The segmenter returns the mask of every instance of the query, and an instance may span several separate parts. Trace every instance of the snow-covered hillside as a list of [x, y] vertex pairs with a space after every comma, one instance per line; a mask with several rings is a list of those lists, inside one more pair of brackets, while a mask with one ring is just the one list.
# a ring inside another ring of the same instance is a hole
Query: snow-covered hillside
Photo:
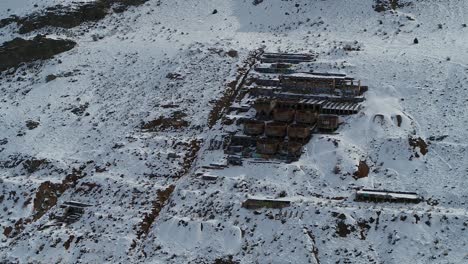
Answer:
[[[77, 41], [75, 48], [50, 59], [0, 73], [0, 262], [21, 263], [468, 263], [468, 188], [466, 179], [468, 174], [468, 115], [464, 112], [468, 101], [468, 2], [461, 0], [404, 1], [406, 5], [393, 11], [375, 12], [373, 0], [310, 1], [250, 0], [151, 0], [121, 13], [112, 12], [102, 20], [67, 29], [45, 28], [21, 35], [14, 23], [0, 29], [0, 43], [19, 37], [30, 38], [40, 34]], [[201, 180], [194, 175], [204, 166], [226, 161], [222, 150], [212, 150], [209, 145], [227, 131], [241, 128], [215, 119], [230, 88], [239, 76], [239, 69], [247, 69], [250, 52], [262, 47], [267, 51], [316, 52], [320, 55], [313, 66], [317, 71], [340, 72], [353, 76], [370, 87], [360, 114], [346, 117], [337, 134], [313, 136], [298, 161], [288, 164], [282, 162], [260, 163], [245, 159], [243, 165], [208, 171], [219, 178], [214, 183]], [[354, 190], [361, 187], [416, 192], [424, 197], [425, 202], [417, 204], [366, 203], [353, 201]], [[15, 14], [21, 16], [60, 3], [66, 5], [73, 1], [7, 1], [0, 3], [0, 19]], [[61, 203], [75, 201], [89, 204], [81, 218], [68, 225], [53, 225], [53, 216], [62, 214]], [[284, 209], [247, 210], [240, 205], [247, 198], [279, 198], [292, 200], [292, 206]], [[368, 176], [357, 180], [352, 176], [361, 160], [371, 168]], [[427, 154], [409, 144], [409, 138], [420, 138], [429, 145]], [[359, 51], [350, 51], [346, 45], [360, 46]], [[400, 126], [394, 121], [397, 114], [403, 118]]]

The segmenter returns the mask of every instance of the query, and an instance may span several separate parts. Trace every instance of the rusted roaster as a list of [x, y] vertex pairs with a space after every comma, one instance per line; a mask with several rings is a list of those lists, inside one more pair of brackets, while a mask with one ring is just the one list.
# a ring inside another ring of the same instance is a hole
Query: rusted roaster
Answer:
[[271, 123], [267, 123], [265, 129], [265, 135], [269, 137], [273, 137], [282, 138], [286, 136], [287, 130], [287, 124], [278, 122], [269, 122]]
[[297, 123], [306, 124], [315, 124], [317, 121], [318, 117], [318, 113], [313, 111], [303, 110], [297, 110], [296, 112], [295, 119]]
[[318, 129], [328, 131], [333, 131], [337, 129], [339, 125], [339, 118], [337, 115], [321, 114], [318, 118], [317, 127]]
[[303, 145], [301, 143], [292, 141], [289, 141], [287, 144], [287, 150], [289, 155], [297, 157], [301, 155], [302, 151], [302, 149]]
[[273, 109], [275, 106], [275, 102], [274, 100], [266, 99], [259, 99], [255, 101], [254, 106], [253, 106], [256, 111], [256, 114], [257, 118], [262, 119], [266, 119], [270, 117]]
[[295, 110], [293, 109], [278, 109], [278, 108], [273, 110], [273, 118], [275, 121], [284, 122], [293, 122], [294, 120], [295, 114]]
[[288, 137], [291, 139], [296, 139], [303, 140], [309, 137], [310, 135], [310, 129], [308, 126], [299, 124], [293, 124], [288, 126]]
[[246, 135], [255, 136], [262, 135], [264, 132], [265, 125], [263, 121], [253, 120], [247, 120], [243, 122], [244, 126], [244, 132]]
[[279, 145], [278, 141], [269, 139], [259, 139], [258, 138], [256, 148], [257, 146], [257, 153], [262, 154], [269, 155], [273, 155], [277, 153], [278, 149], [278, 145]]

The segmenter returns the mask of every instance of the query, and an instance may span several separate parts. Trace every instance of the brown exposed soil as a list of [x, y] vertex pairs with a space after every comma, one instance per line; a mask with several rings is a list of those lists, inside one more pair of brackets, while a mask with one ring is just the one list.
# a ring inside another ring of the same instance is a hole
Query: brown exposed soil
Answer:
[[353, 174], [353, 178], [358, 179], [363, 178], [368, 176], [370, 170], [368, 164], [367, 166], [366, 161], [360, 161], [358, 167], [357, 171]]
[[3, 233], [5, 237], [9, 237], [9, 236], [13, 230], [13, 227], [9, 226], [7, 226], [6, 228], [5, 226]]
[[175, 188], [174, 184], [170, 186], [163, 190], [158, 190], [157, 193], [157, 198], [153, 203], [151, 212], [147, 213], [145, 213], [143, 217], [143, 221], [140, 224], [139, 231], [138, 229], [137, 235], [137, 239], [141, 239], [143, 235], [147, 235], [149, 233], [151, 226], [155, 220], [159, 215], [159, 214], [171, 195]]
[[183, 146], [188, 153], [185, 155], [181, 165], [182, 169], [176, 173], [173, 177], [175, 178], [179, 178], [186, 174], [190, 169], [192, 165], [192, 164], [196, 158], [199, 150], [201, 146], [202, 141], [197, 139], [193, 139], [188, 143], [184, 142], [180, 142], [175, 145], [183, 145]]
[[20, 38], [16, 38], [11, 41], [5, 42], [0, 48], [0, 72], [10, 68], [15, 68], [19, 66], [23, 63], [32, 62], [32, 61], [50, 59], [55, 55], [72, 49], [76, 45], [75, 41], [59, 39], [49, 39], [42, 35], [38, 35], [31, 40], [27, 40]]
[[[13, 227], [6, 227], [4, 230], [4, 235], [8, 237], [14, 237], [18, 235], [24, 228], [24, 226], [32, 222], [33, 221], [29, 218], [25, 220], [24, 221], [21, 217], [20, 219], [16, 221]], [[8, 234], [8, 236], [5, 232], [6, 229]]]
[[189, 126], [189, 122], [183, 119], [187, 116], [186, 114], [180, 111], [176, 111], [170, 116], [172, 117], [165, 117], [161, 116], [157, 119], [144, 123], [141, 125], [141, 129], [145, 130], [147, 132], [154, 132], [161, 131], [169, 129], [180, 129]]
[[[423, 155], [426, 155], [428, 152], [428, 144], [420, 137], [411, 137], [407, 140], [409, 141], [409, 145], [414, 149], [419, 148], [419, 152]], [[418, 156], [417, 154], [416, 156]]]

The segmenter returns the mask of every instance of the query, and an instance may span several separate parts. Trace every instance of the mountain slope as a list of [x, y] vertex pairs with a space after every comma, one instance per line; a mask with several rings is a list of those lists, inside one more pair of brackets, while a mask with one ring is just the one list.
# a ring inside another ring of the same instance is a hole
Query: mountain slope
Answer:
[[[102, 20], [69, 29], [44, 28], [21, 36], [14, 24], [0, 29], [0, 42], [19, 36], [27, 38], [40, 34], [71, 39], [79, 43], [75, 48], [52, 59], [2, 73], [0, 81], [1, 96], [0, 113], [0, 202], [4, 210], [0, 210], [0, 260], [7, 262], [102, 263], [213, 263], [217, 260], [250, 263], [465, 263], [467, 236], [466, 176], [468, 171], [466, 116], [464, 112], [468, 85], [467, 44], [468, 3], [464, 1], [415, 1], [394, 11], [377, 12], [373, 9], [374, 1], [264, 1], [255, 5], [250, 1], [151, 1], [122, 13], [112, 13]], [[219, 122], [210, 128], [210, 111], [216, 108], [229, 86], [238, 76], [238, 68], [247, 67], [249, 52], [263, 46], [270, 51], [319, 52], [318, 61], [313, 65], [318, 71], [343, 72], [362, 80], [369, 88], [362, 113], [346, 118], [337, 135], [313, 136], [299, 161], [289, 164], [245, 162], [242, 167], [231, 167], [215, 173], [223, 179], [209, 185], [193, 176], [196, 168], [225, 159], [221, 150], [208, 150], [210, 140], [219, 138], [222, 132], [237, 127]], [[430, 202], [416, 205], [355, 203], [352, 197], [357, 186], [418, 192]], [[283, 211], [263, 209], [257, 214], [240, 207], [246, 197], [277, 197], [283, 190], [294, 203], [290, 209]], [[71, 200], [91, 204], [81, 219], [71, 225], [46, 227], [52, 214], [61, 215], [60, 204]], [[356, 180], [352, 176], [361, 160], [366, 160], [371, 172], [368, 177]], [[429, 144], [427, 154], [409, 145], [409, 138], [420, 138]], [[29, 1], [25, 7], [17, 2], [17, 15], [30, 13]], [[347, 51], [345, 45], [358, 45], [360, 51]], [[393, 121], [396, 115], [403, 117], [401, 127]], [[238, 50], [238, 56], [229, 56], [228, 50]], [[383, 115], [383, 121], [375, 121], [376, 114]], [[58, 77], [47, 83], [50, 74]]]

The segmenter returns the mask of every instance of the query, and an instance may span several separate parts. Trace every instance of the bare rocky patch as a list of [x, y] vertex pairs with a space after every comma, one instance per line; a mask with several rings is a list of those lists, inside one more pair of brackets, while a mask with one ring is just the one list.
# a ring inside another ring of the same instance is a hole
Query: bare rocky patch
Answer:
[[51, 39], [42, 35], [38, 35], [30, 40], [20, 38], [16, 38], [3, 44], [0, 48], [0, 72], [12, 68], [18, 68], [21, 64], [31, 62], [38, 60], [44, 60], [52, 58], [54, 55], [62, 53], [72, 49], [76, 44], [74, 41], [62, 39]]
[[29, 173], [33, 173], [48, 165], [50, 163], [48, 160], [44, 159], [40, 159], [32, 158], [33, 159], [26, 160], [23, 162], [23, 166], [25, 170]]
[[[423, 156], [427, 154], [428, 152], [428, 144], [420, 137], [409, 137], [408, 140], [409, 144], [414, 150], [419, 149], [419, 151]], [[415, 156], [415, 157], [419, 157], [419, 155], [416, 151]]]
[[7, 233], [6, 237], [14, 237], [20, 234], [24, 229], [26, 225], [38, 220], [44, 215], [53, 207], [57, 204], [58, 199], [64, 192], [70, 188], [75, 186], [79, 179], [83, 178], [86, 174], [79, 169], [73, 169], [71, 173], [67, 175], [63, 181], [59, 183], [55, 183], [48, 181], [42, 182], [36, 191], [35, 196], [33, 203], [33, 212], [31, 216], [25, 219], [21, 218], [17, 220], [14, 226], [4, 229], [4, 234]]
[[141, 129], [145, 132], [153, 132], [166, 130], [171, 129], [180, 129], [189, 126], [189, 122], [184, 119], [187, 115], [184, 113], [180, 111], [176, 111], [169, 117], [165, 117], [161, 116], [158, 118], [154, 120], [144, 123], [141, 125]]
[[391, 10], [395, 10], [403, 7], [408, 6], [412, 3], [399, 0], [375, 0], [375, 5], [374, 3], [373, 7], [376, 12], [383, 12]]
[[98, 0], [94, 2], [76, 3], [69, 6], [59, 5], [49, 7], [42, 11], [36, 12], [24, 17], [13, 16], [0, 20], [0, 28], [8, 25], [12, 23], [16, 23], [20, 26], [19, 31], [20, 34], [24, 34], [46, 27], [71, 28], [78, 26], [86, 22], [94, 22], [102, 19], [112, 12], [119, 13], [126, 11], [130, 6], [138, 6], [148, 1], [146, 0]]
[[367, 165], [366, 161], [359, 161], [359, 164], [357, 170], [353, 175], [354, 178], [357, 179], [364, 178], [368, 176], [370, 170], [368, 165]]

